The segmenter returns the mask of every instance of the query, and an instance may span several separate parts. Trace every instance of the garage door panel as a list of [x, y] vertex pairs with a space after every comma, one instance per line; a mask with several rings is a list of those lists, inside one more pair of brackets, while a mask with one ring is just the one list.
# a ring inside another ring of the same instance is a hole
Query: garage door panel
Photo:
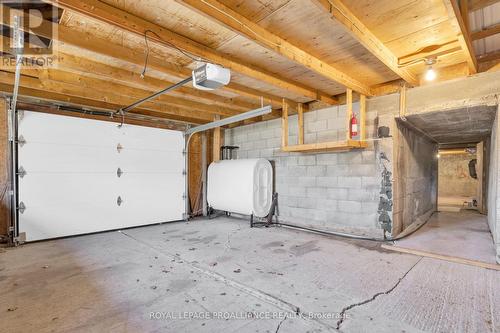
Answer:
[[21, 231], [25, 232], [28, 241], [101, 231], [111, 229], [107, 222], [114, 220], [120, 212], [117, 205], [118, 191], [118, 179], [109, 175], [97, 174], [55, 174], [29, 174], [19, 180], [19, 201], [24, 203], [26, 210], [20, 215]]
[[[182, 153], [184, 145], [184, 137], [181, 131], [171, 131], [155, 128], [149, 128], [131, 125], [124, 125], [123, 127], [118, 129], [117, 141], [126, 149], [149, 149], [153, 150], [171, 152], [173, 153], [178, 152]], [[171, 143], [166, 146], [165, 142]]]
[[[18, 133], [25, 138], [26, 143], [18, 147], [18, 165], [26, 169], [26, 175], [19, 177], [19, 200], [27, 207], [19, 217], [19, 232], [26, 232], [26, 239], [30, 241], [116, 229], [182, 219], [184, 211], [184, 177], [183, 173], [184, 163], [184, 141], [182, 132], [129, 125], [118, 128], [115, 123], [25, 111], [18, 125]], [[124, 172], [118, 177], [117, 168]], [[118, 196], [123, 201], [117, 205]]]
[[119, 163], [116, 149], [109, 147], [87, 146], [64, 145], [39, 143], [28, 143], [18, 149], [19, 158], [22, 163], [22, 167], [32, 173], [47, 173], [45, 172], [55, 173], [59, 172], [64, 173], [104, 173], [115, 174]]
[[132, 223], [136, 220], [142, 218], [147, 219], [151, 223], [155, 223], [176, 220], [181, 220], [183, 212], [175, 209], [180, 205], [184, 205], [183, 194], [175, 189], [184, 187], [184, 178], [177, 175], [154, 173], [125, 174], [120, 184], [122, 191], [122, 195], [124, 202], [123, 206], [128, 223]]
[[116, 148], [116, 141], [120, 134], [115, 123], [100, 121], [42, 113], [25, 111], [19, 121], [19, 128], [18, 130], [19, 136], [23, 136], [27, 143], [41, 143], [65, 145], [107, 147]]
[[[152, 150], [132, 150], [124, 149], [119, 156], [119, 161], [120, 167], [124, 172], [139, 173], [150, 173], [154, 172], [165, 173], [176, 173], [183, 170], [184, 166], [184, 155], [180, 152], [172, 152]], [[151, 161], [155, 161], [155, 163], [151, 163]]]

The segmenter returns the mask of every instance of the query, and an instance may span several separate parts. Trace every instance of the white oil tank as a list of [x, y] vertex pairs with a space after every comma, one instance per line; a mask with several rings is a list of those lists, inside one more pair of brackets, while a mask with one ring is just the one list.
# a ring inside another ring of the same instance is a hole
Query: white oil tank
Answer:
[[211, 163], [208, 169], [208, 176], [207, 197], [208, 205], [214, 209], [247, 215], [253, 215], [259, 217], [264, 217], [268, 215], [272, 200], [273, 173], [271, 163], [265, 159], [238, 159], [236, 160], [223, 160]]

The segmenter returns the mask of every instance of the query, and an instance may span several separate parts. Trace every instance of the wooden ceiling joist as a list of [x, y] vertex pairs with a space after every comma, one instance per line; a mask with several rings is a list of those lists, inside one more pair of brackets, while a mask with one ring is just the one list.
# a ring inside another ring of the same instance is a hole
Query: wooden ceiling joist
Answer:
[[384, 45], [362, 22], [359, 18], [354, 15], [342, 1], [338, 0], [311, 0], [323, 10], [331, 14], [333, 19], [340, 23], [345, 29], [349, 33], [370, 52], [389, 68], [396, 74], [407, 82], [413, 85], [419, 85], [419, 79], [410, 71], [398, 65], [398, 59], [391, 50]]
[[474, 11], [479, 10], [483, 8], [494, 4], [500, 1], [500, 0], [469, 0], [469, 11]]
[[472, 45], [470, 36], [465, 23], [462, 16], [459, 6], [455, 0], [443, 0], [448, 13], [449, 18], [452, 26], [455, 31], [458, 41], [464, 53], [471, 74], [477, 73], [477, 62], [474, 50]]
[[[54, 25], [54, 23], [47, 21], [43, 21], [41, 25], [30, 30], [43, 37], [52, 38], [61, 43], [70, 45], [80, 49], [86, 50], [96, 54], [123, 61], [137, 66], [141, 68], [144, 66], [144, 53], [124, 47], [120, 45], [111, 43], [109, 41], [82, 33], [61, 25], [57, 25], [58, 34], [54, 35], [51, 34], [52, 28], [48, 25]], [[261, 91], [239, 84], [230, 82], [224, 89], [236, 94], [254, 99], [259, 103], [262, 97], [265, 103], [269, 103], [274, 107], [281, 107], [281, 97], [277, 96]], [[150, 54], [148, 62], [148, 68], [176, 77], [183, 79], [191, 75], [191, 69], [173, 64]], [[0, 18], [2, 24], [7, 25], [12, 24], [8, 18], [9, 8], [4, 6], [0, 5], [4, 16]]]
[[353, 78], [316, 57], [278, 36], [260, 26], [216, 0], [175, 0], [186, 6], [223, 25], [237, 33], [246, 37], [256, 42], [262, 46], [274, 51], [283, 56], [318, 73], [327, 78], [361, 93], [371, 95], [369, 86]]
[[[120, 68], [72, 55], [59, 52], [58, 57], [57, 68], [80, 75], [109, 80], [118, 83], [129, 86], [147, 90], [153, 92], [158, 91], [175, 83], [146, 76], [142, 78], [136, 73]], [[192, 100], [199, 101], [208, 104], [226, 107], [234, 110], [245, 111], [254, 108], [260, 104], [236, 100], [211, 93], [192, 88], [186, 86], [178, 88], [170, 93], [169, 95], [177, 96]]]
[[[132, 87], [125, 85], [86, 76], [77, 76], [70, 72], [61, 71], [61, 70], [48, 69], [42, 72], [47, 80], [71, 84], [86, 89], [106, 90], [112, 93], [116, 93], [120, 95], [124, 95], [139, 99], [147, 96], [151, 94], [151, 91]], [[235, 115], [241, 112], [223, 107], [205, 104], [190, 100], [169, 95], [162, 95], [151, 101], [160, 104], [173, 106], [181, 109], [192, 110], [193, 113], [201, 112], [214, 115], [229, 116]]]
[[[79, 98], [113, 104], [118, 106], [117, 109], [125, 104], [129, 104], [137, 100], [133, 97], [119, 94], [120, 90], [113, 92], [109, 91], [109, 83], [104, 81], [98, 86], [84, 87], [64, 82], [60, 82], [52, 80], [46, 77], [41, 79], [22, 75], [19, 86], [44, 92], [48, 95], [52, 93]], [[147, 102], [140, 108], [148, 110], [154, 111], [173, 120], [184, 120], [190, 122], [195, 119], [197, 123], [207, 122], [213, 120], [213, 115], [203, 112], [195, 112], [164, 104], [160, 104], [157, 102]], [[0, 72], [0, 83], [11, 84], [14, 82], [14, 73]]]
[[478, 31], [472, 32], [471, 37], [472, 40], [477, 40], [485, 38], [496, 34], [500, 34], [500, 23], [493, 25], [486, 28]]
[[85, 1], [75, 0], [47, 0], [47, 2], [64, 9], [72, 11], [98, 21], [103, 22], [120, 29], [140, 36], [144, 36], [145, 31], [150, 30], [156, 33], [148, 36], [152, 43], [170, 49], [172, 44], [189, 53], [222, 65], [244, 75], [267, 83], [280, 88], [294, 93], [298, 95], [307, 97], [313, 100], [320, 100], [327, 103], [336, 104], [335, 98], [311, 88], [248, 64], [199, 43], [156, 24], [148, 21], [119, 9], [106, 4], [97, 0], [89, 0]]
[[483, 54], [478, 57], [478, 61], [480, 62], [484, 62], [495, 61], [500, 60], [500, 50], [499, 50], [488, 53], [484, 54]]
[[408, 66], [419, 65], [418, 60], [429, 57], [437, 57], [463, 51], [462, 49], [458, 41], [459, 40], [455, 40], [441, 45], [433, 45], [417, 51], [411, 54], [409, 54], [399, 58], [399, 64], [408, 64]]
[[[89, 108], [94, 108], [102, 110], [114, 110], [120, 106], [115, 104], [80, 97], [70, 96], [55, 92], [51, 92], [41, 89], [28, 88], [24, 86], [19, 86], [19, 96], [51, 103], [58, 105], [60, 104], [67, 105], [74, 107]], [[140, 108], [132, 110], [134, 114], [165, 118], [165, 114], [161, 112]], [[199, 119], [174, 116], [172, 116], [168, 119], [175, 121], [197, 124], [202, 124], [208, 122]], [[13, 83], [3, 83], [2, 72], [0, 72], [0, 92], [7, 94], [12, 94], [13, 88]]]

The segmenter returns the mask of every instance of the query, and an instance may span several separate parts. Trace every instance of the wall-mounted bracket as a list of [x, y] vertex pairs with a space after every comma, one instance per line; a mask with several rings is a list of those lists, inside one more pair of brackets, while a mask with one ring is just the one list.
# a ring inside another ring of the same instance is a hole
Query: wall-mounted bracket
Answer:
[[19, 204], [17, 210], [18, 208], [19, 213], [23, 214], [26, 209], [26, 204], [25, 206], [24, 202], [21, 201]]
[[26, 143], [26, 142], [25, 138], [21, 135], [20, 135], [17, 141], [18, 145], [21, 147], [23, 147]]
[[28, 173], [26, 171], [21, 165], [18, 170], [17, 175], [22, 178]]

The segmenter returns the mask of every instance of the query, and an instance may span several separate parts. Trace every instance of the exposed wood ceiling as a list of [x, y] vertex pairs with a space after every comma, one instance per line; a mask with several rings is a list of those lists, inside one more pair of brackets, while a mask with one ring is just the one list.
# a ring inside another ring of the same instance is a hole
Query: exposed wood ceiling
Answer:
[[[421, 78], [427, 67], [423, 61], [425, 57], [437, 57], [436, 69], [442, 80], [481, 72], [473, 42], [498, 34], [498, 24], [471, 32], [469, 20], [478, 11], [496, 7], [495, 1], [465, 0], [458, 2], [451, 0], [260, 0], [152, 0], [144, 1], [122, 0], [46, 0], [64, 11], [58, 23], [47, 21], [31, 32], [54, 41], [59, 59], [57, 67], [28, 69], [23, 72], [21, 83], [24, 93], [40, 98], [109, 109], [118, 108], [189, 76], [196, 63], [192, 58], [201, 58], [230, 67], [232, 75], [231, 83], [223, 89], [206, 92], [187, 86], [145, 104], [134, 112], [194, 123], [208, 122], [216, 116], [228, 116], [269, 103], [278, 110], [283, 98], [298, 103], [317, 101], [328, 104], [339, 104], [339, 97], [348, 88], [369, 96], [389, 91], [406, 81], [410, 87], [423, 83]], [[10, 93], [13, 83], [13, 69], [2, 65], [0, 76], [0, 89]], [[479, 57], [481, 64], [488, 56], [488, 62], [497, 63], [499, 57], [495, 52]], [[11, 25], [3, 5], [2, 25]], [[149, 52], [145, 77], [141, 77], [148, 48]], [[3, 52], [10, 40], [7, 34], [2, 38]], [[56, 37], [50, 33], [51, 26], [58, 29]]]

